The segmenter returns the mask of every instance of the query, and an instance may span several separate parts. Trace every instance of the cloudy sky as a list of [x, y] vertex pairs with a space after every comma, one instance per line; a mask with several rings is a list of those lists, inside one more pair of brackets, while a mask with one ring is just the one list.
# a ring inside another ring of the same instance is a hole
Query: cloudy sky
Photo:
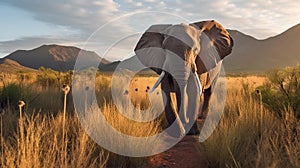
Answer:
[[51, 44], [72, 45], [95, 51], [100, 55], [106, 54], [105, 57], [110, 60], [115, 60], [122, 59], [130, 55], [134, 46], [142, 32], [152, 24], [169, 23], [191, 22], [210, 19], [214, 19], [220, 22], [225, 27], [231, 29], [235, 29], [259, 39], [264, 39], [276, 35], [297, 24], [300, 23], [300, 3], [293, 0], [193, 0], [144, 0], [140, 1], [132, 0], [126, 0], [122, 1], [118, 0], [53, 0], [1, 0], [0, 5], [0, 58], [18, 49], [31, 49], [39, 46], [43, 44]]

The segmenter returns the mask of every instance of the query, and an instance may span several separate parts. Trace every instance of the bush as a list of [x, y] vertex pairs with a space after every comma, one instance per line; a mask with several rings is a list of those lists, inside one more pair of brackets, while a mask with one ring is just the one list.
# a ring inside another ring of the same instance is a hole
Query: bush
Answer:
[[53, 85], [57, 83], [58, 83], [58, 72], [54, 71], [53, 70], [44, 68], [45, 67], [40, 67], [39, 70], [40, 71], [38, 75], [37, 76], [37, 82], [44, 87], [52, 86]]
[[268, 80], [264, 85], [257, 89], [261, 90], [263, 103], [271, 110], [275, 112], [281, 117], [282, 117], [284, 112], [290, 110], [292, 111], [297, 118], [300, 118], [300, 65], [298, 65], [294, 67], [288, 67], [284, 69], [278, 70], [274, 70], [270, 72], [267, 74]]
[[8, 106], [17, 107], [18, 101], [21, 99], [22, 95], [22, 87], [20, 85], [13, 83], [12, 83], [5, 86], [3, 87], [0, 92], [0, 96], [1, 108], [10, 107]]

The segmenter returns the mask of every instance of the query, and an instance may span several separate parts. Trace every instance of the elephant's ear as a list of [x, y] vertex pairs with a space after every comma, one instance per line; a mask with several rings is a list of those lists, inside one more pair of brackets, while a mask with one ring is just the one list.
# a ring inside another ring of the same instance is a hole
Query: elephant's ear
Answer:
[[161, 70], [164, 62], [165, 60], [165, 51], [162, 47], [162, 45], [164, 38], [164, 30], [171, 26], [172, 25], [152, 25], [141, 37], [136, 46], [134, 50], [138, 59], [140, 60], [143, 65], [150, 68], [156, 72], [157, 74], [161, 74]]
[[192, 25], [201, 31], [200, 42], [201, 47], [200, 50], [199, 57], [197, 57], [196, 61], [198, 72], [199, 73], [203, 73], [208, 71], [216, 66], [218, 62], [231, 53], [234, 44], [232, 38], [226, 29], [219, 23], [213, 20], [209, 21], [205, 21], [193, 23]]

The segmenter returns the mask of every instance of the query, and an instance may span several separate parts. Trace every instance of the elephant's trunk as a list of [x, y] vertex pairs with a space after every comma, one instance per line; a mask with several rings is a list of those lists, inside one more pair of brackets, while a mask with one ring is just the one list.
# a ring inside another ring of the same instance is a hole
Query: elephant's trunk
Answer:
[[187, 84], [183, 85], [178, 84], [180, 89], [176, 93], [176, 97], [178, 98], [177, 101], [177, 107], [180, 119], [182, 120], [184, 124], [188, 124], [189, 123], [189, 119], [187, 115], [187, 107], [188, 103], [187, 100], [188, 102], [187, 93]]
[[187, 93], [187, 86], [189, 77], [191, 73], [191, 68], [187, 66], [188, 64], [181, 58], [174, 54], [170, 53], [171, 54], [167, 54], [166, 61], [164, 65], [164, 69], [168, 71], [172, 76], [174, 80], [174, 84], [177, 83], [176, 90], [177, 107], [177, 111], [179, 114], [180, 120], [181, 120], [183, 124], [185, 124], [189, 123], [189, 119], [187, 116], [187, 100], [188, 102]]

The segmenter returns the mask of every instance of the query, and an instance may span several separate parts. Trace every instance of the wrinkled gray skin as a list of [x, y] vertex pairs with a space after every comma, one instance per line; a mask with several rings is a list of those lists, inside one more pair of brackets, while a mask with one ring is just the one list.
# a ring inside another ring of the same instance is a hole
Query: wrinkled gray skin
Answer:
[[[144, 33], [137, 44], [135, 51], [138, 58], [145, 66], [154, 70], [157, 74], [165, 73], [161, 81], [161, 88], [165, 94], [163, 97], [166, 118], [170, 126], [174, 121], [178, 123], [178, 128], [182, 135], [185, 131], [189, 131], [189, 134], [198, 134], [199, 132], [196, 123], [190, 123], [190, 121], [194, 121], [199, 113], [199, 118], [205, 118], [208, 114], [211, 96], [215, 84], [219, 75], [222, 64], [222, 59], [229, 54], [230, 54], [233, 46], [233, 41], [228, 32], [217, 21], [207, 21], [197, 22], [189, 25], [185, 24], [173, 25], [153, 25]], [[200, 78], [202, 89], [204, 96], [202, 109], [200, 111], [200, 90], [197, 90], [197, 83], [196, 76]], [[189, 124], [193, 127], [189, 130], [183, 130], [182, 127]]]

